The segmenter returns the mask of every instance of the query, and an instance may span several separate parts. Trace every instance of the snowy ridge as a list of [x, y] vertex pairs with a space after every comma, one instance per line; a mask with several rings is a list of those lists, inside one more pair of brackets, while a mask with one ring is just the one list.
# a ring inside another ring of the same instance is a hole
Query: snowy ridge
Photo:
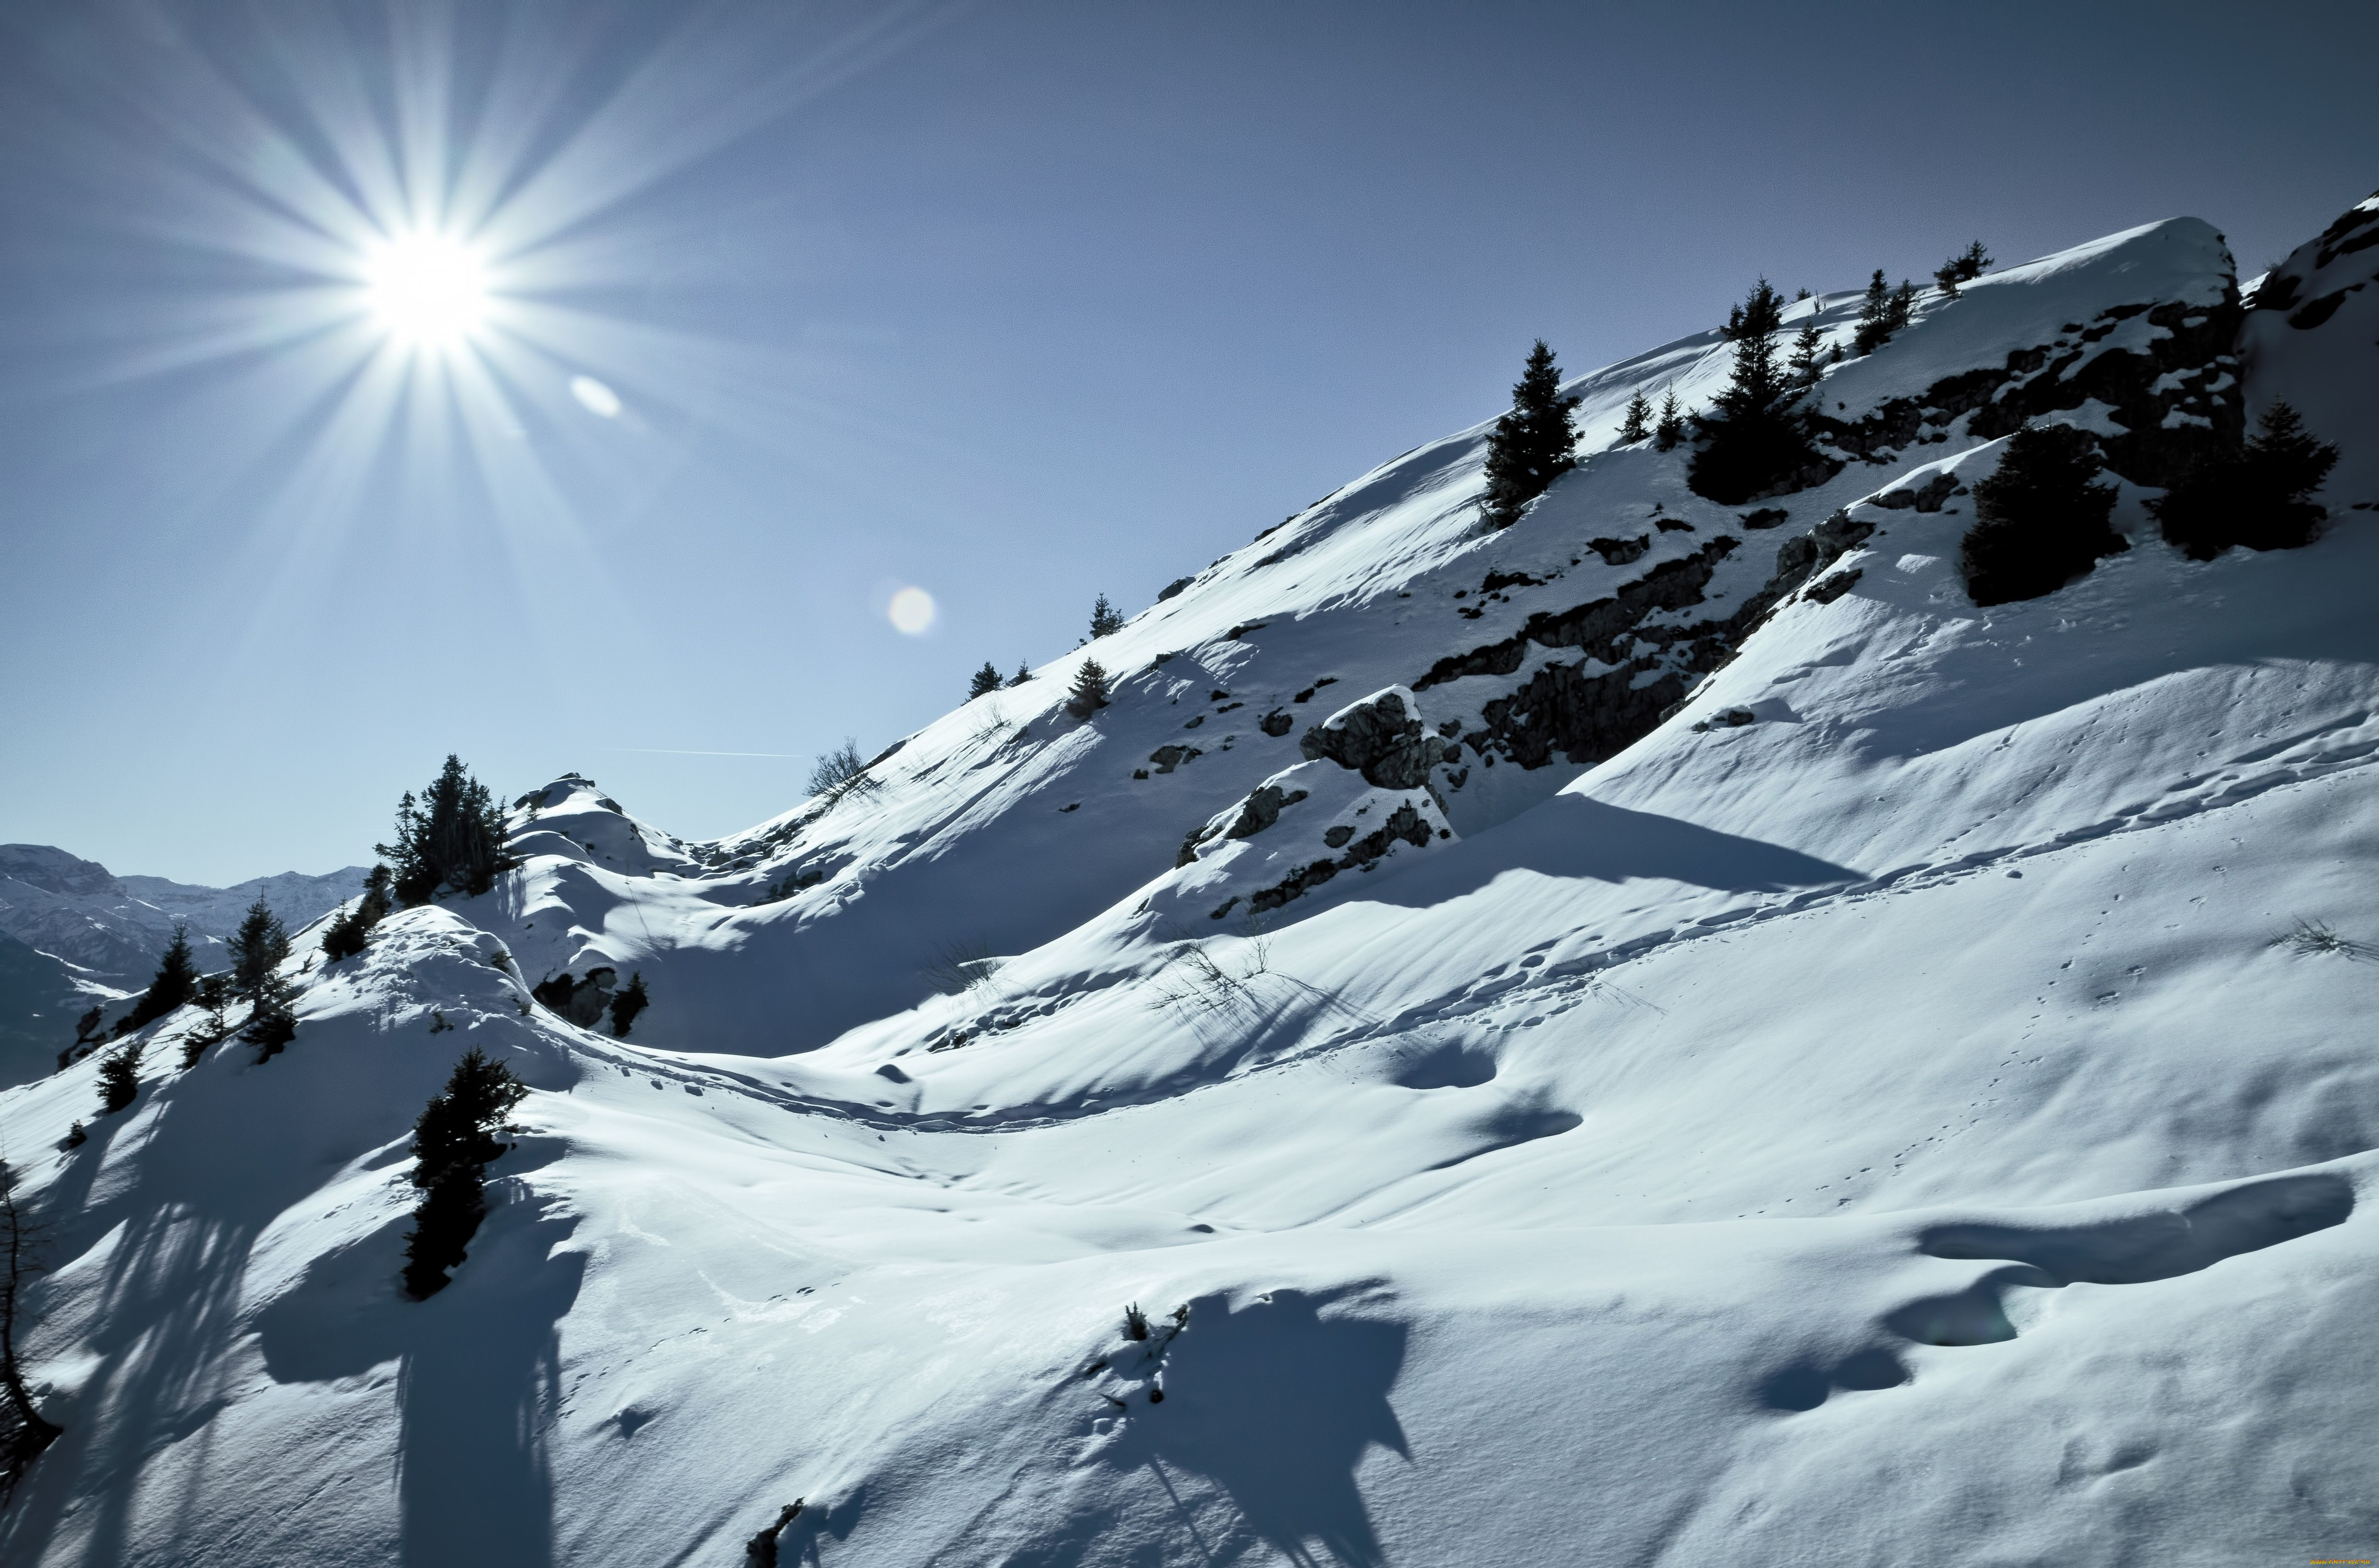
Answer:
[[[32, 1291], [32, 1369], [66, 1433], [0, 1526], [9, 1562], [730, 1563], [798, 1497], [778, 1561], [844, 1564], [1565, 1563], [2236, 1561], [2370, 1553], [2371, 1321], [2379, 1074], [2367, 1048], [2379, 722], [2379, 521], [2344, 507], [2313, 547], [2192, 563], [2156, 539], [2143, 506], [2190, 437], [2262, 405], [2264, 367], [2314, 386], [2361, 343], [2308, 329], [2236, 361], [2230, 264], [2210, 227], [2177, 219], [1986, 277], [1824, 380], [1833, 477], [1790, 496], [1720, 509], [1684, 488], [1684, 453], [1611, 444], [1635, 389], [1699, 403], [1725, 374], [1714, 335], [1587, 376], [1588, 457], [1508, 532], [1476, 529], [1481, 427], [1410, 452], [1310, 507], [1098, 643], [909, 737], [854, 790], [713, 845], [674, 840], [574, 777], [525, 798], [513, 821], [523, 866], [487, 897], [401, 912], [339, 964], [297, 943], [298, 1038], [269, 1064], [234, 1042], [181, 1068], [191, 1010], [151, 1029], [135, 1107], [49, 1152], [94, 1101], [89, 1067], [6, 1093], [0, 1126], [56, 1235], [57, 1271]], [[2024, 414], [2105, 433], [2131, 548], [2047, 598], [1976, 610], [1953, 571], [1972, 485]], [[501, 1055], [533, 1087], [489, 1218], [451, 1288], [423, 1304], [397, 1296], [410, 1120], [466, 1044]], [[600, 965], [646, 973], [654, 1006], [622, 1041], [530, 1001], [540, 980]], [[1112, 706], [1083, 721], [1060, 706], [1083, 657], [1118, 677]], [[2379, 443], [2366, 412], [2319, 431], [2361, 455]], [[1832, 296], [1803, 306], [1846, 336], [1854, 307]]]

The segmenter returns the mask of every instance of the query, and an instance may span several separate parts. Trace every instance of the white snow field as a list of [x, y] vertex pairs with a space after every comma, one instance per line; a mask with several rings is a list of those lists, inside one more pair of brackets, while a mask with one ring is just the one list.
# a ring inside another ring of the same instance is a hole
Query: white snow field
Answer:
[[[1322, 501], [1095, 644], [910, 736], [861, 789], [715, 845], [677, 841], [567, 778], [514, 813], [522, 865], [488, 896], [402, 911], [335, 965], [301, 936], [297, 1039], [269, 1063], [235, 1041], [181, 1067], [194, 1010], [152, 1025], [134, 1108], [98, 1119], [91, 1063], [0, 1096], [0, 1123], [56, 1266], [27, 1294], [29, 1371], [64, 1435], [0, 1519], [9, 1564], [733, 1564], [796, 1498], [777, 1562], [857, 1565], [2235, 1564], [2379, 1557], [2379, 531], [2369, 339], [2252, 314], [2242, 382], [2230, 258], [2210, 226], [2180, 218], [1989, 274], [1822, 382], [1841, 472], [1790, 496], [1722, 509], [1685, 489], [1687, 451], [1612, 444], [1635, 389], [1699, 405], [1723, 382], [1729, 348], [1711, 333], [1583, 378], [1586, 461], [1505, 533], [1477, 529], [1483, 426], [1405, 455]], [[2132, 547], [2048, 597], [1977, 610], [1954, 569], [1975, 479], [2024, 412], [2105, 435]], [[2334, 523], [2311, 548], [2190, 562], [2142, 510], [2196, 430], [2264, 405], [2267, 368], [2349, 454], [2324, 496]], [[412, 1118], [468, 1045], [505, 1059], [534, 1090], [456, 1283], [424, 1304], [399, 1293]], [[529, 1002], [540, 980], [643, 972], [654, 1000], [625, 1041]], [[1081, 719], [1062, 705], [1085, 656], [1117, 677], [1113, 705]], [[1830, 295], [1806, 311], [1846, 341], [1857, 302]]]

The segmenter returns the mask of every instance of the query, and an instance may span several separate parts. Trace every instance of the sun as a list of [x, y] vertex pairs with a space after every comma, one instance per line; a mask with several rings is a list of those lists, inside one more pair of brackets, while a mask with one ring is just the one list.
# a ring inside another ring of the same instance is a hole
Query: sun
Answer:
[[424, 233], [395, 235], [376, 245], [365, 257], [364, 280], [373, 318], [390, 337], [410, 346], [453, 347], [467, 340], [486, 319], [490, 305], [487, 267], [470, 246], [446, 235]]

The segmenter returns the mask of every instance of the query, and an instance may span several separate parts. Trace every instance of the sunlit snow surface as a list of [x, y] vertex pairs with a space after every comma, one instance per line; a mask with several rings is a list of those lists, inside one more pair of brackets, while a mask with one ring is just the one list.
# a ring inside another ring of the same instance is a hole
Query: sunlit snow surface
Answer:
[[[2051, 597], [1977, 612], [1953, 571], [1969, 501], [1935, 513], [1877, 508], [1847, 595], [1789, 604], [1664, 727], [1599, 767], [1554, 766], [1450, 796], [1445, 828], [1252, 923], [1199, 918], [1181, 839], [1301, 760], [1298, 736], [1341, 707], [1741, 525], [1683, 488], [1683, 452], [1600, 452], [1504, 536], [1475, 532], [1476, 429], [1360, 478], [1096, 645], [1117, 696], [1087, 725], [1059, 707], [1080, 654], [928, 727], [876, 768], [881, 787], [715, 846], [679, 843], [568, 779], [515, 819], [526, 865], [491, 896], [394, 916], [362, 958], [324, 968], [308, 936], [297, 1041], [262, 1067], [235, 1043], [180, 1071], [181, 1015], [155, 1031], [136, 1109], [52, 1152], [96, 1101], [90, 1065], [0, 1098], [9, 1150], [54, 1222], [57, 1272], [31, 1293], [33, 1370], [66, 1431], [5, 1520], [11, 1562], [724, 1564], [797, 1497], [779, 1561], [842, 1564], [2221, 1563], [2374, 1555], [2373, 1067], [2378, 525], [2333, 484], [2334, 531], [2310, 549], [2189, 563], [2157, 543], [2129, 485], [2116, 516], [2135, 547]], [[2183, 219], [1989, 277], [1826, 387], [1854, 410], [2132, 300], [2218, 300], [2228, 261], [2210, 228]], [[502, 1055], [535, 1087], [491, 1215], [452, 1288], [425, 1305], [398, 1299], [410, 1119], [467, 1044]], [[1984, 444], [1962, 440], [1847, 471], [1723, 563], [1711, 596], [1756, 591], [1784, 537]], [[625, 1042], [525, 1006], [525, 985], [597, 962], [646, 973], [655, 1004]], [[1700, 402], [1724, 374], [1721, 344], [1698, 339], [1584, 380], [1595, 450], [1638, 384]], [[1609, 569], [1582, 542], [1641, 526], [1653, 503], [1695, 525]], [[919, 973], [981, 943], [1008, 959], [984, 986], [938, 995]], [[1424, 719], [1472, 715], [1527, 672], [1419, 690]], [[1489, 569], [1557, 578], [1466, 616]], [[2343, 946], [2288, 944], [2299, 921], [2323, 923]]]

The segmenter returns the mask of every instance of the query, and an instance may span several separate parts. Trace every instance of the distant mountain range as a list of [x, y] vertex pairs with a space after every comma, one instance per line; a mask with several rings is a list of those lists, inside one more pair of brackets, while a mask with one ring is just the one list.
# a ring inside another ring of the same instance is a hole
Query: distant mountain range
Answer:
[[260, 897], [294, 930], [357, 894], [366, 870], [355, 865], [316, 877], [290, 872], [217, 889], [144, 875], [117, 876], [104, 866], [48, 845], [0, 844], [0, 1085], [26, 1081], [54, 1067], [56, 1052], [73, 1039], [75, 1019], [95, 1003], [109, 1004], [144, 989], [177, 923], [187, 927], [202, 970], [223, 967], [224, 944], [249, 906]]

